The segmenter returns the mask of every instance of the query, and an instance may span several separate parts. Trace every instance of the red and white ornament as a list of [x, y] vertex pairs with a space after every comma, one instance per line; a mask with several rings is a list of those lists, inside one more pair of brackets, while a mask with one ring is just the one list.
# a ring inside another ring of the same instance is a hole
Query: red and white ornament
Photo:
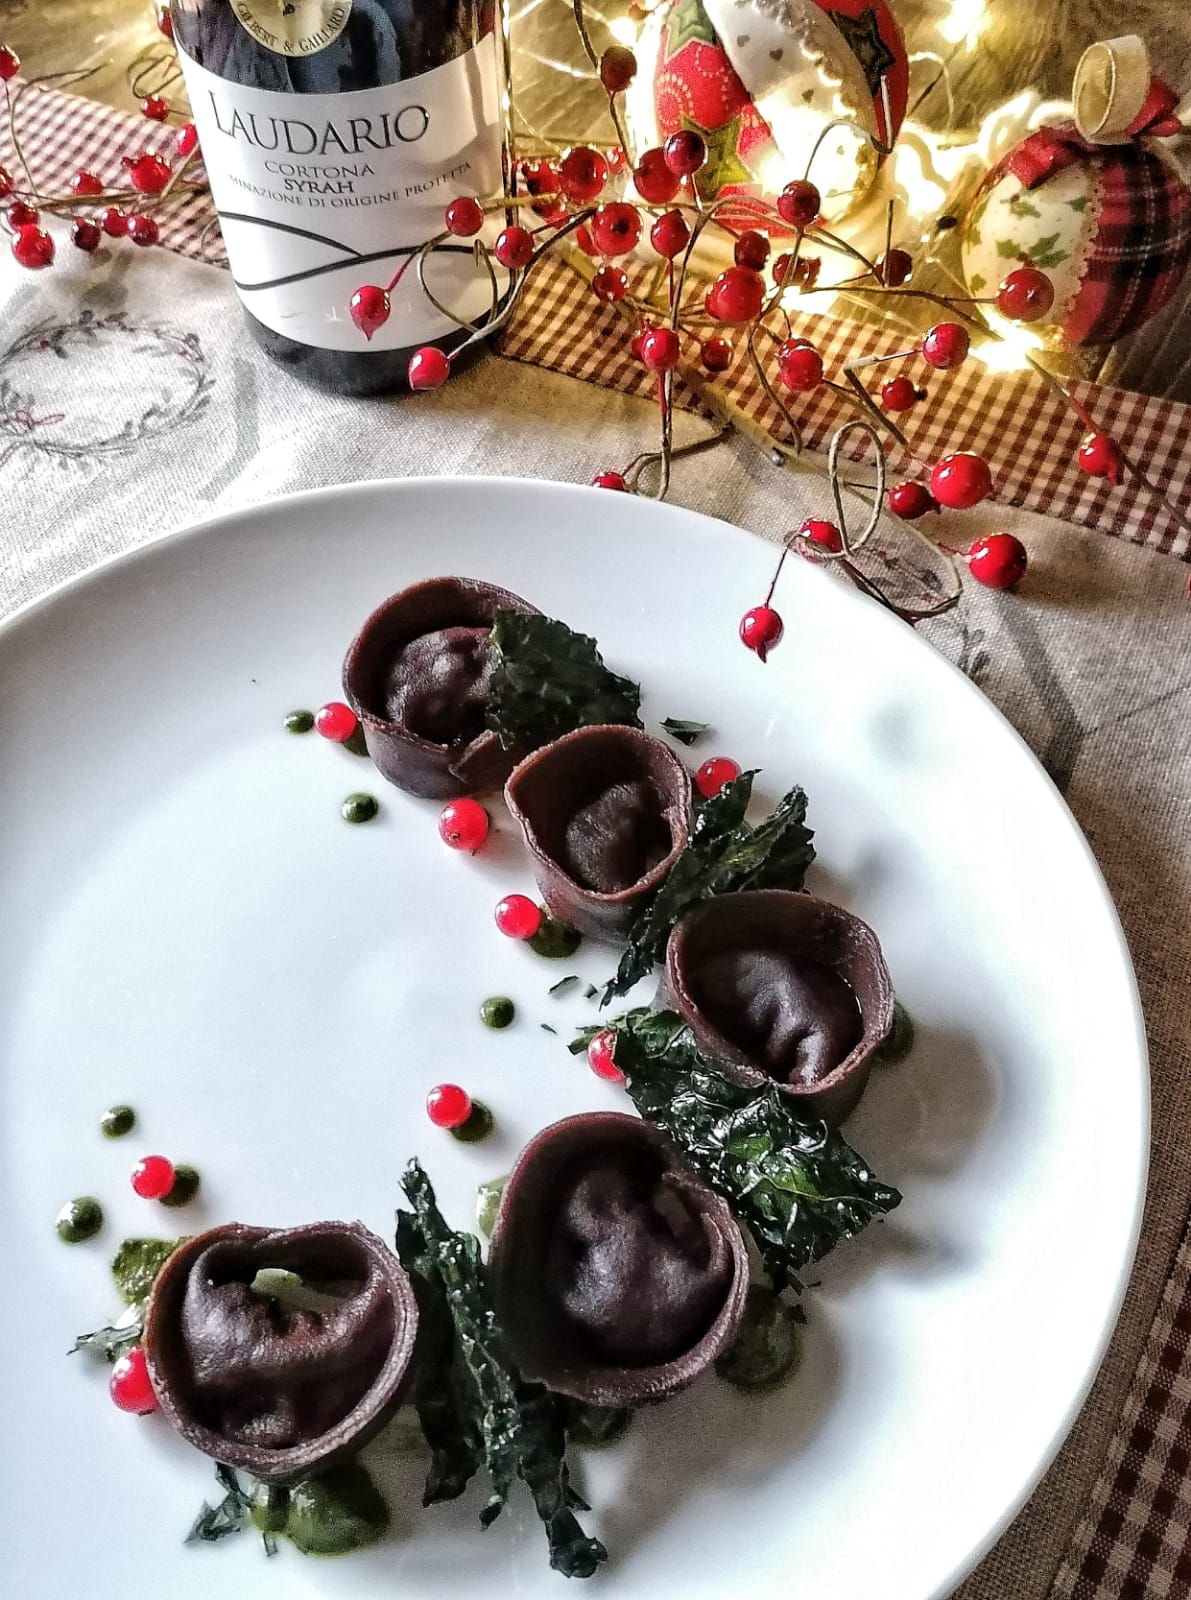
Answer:
[[821, 148], [809, 175], [822, 191], [824, 217], [837, 220], [868, 192], [880, 160], [896, 138], [907, 105], [908, 67], [904, 40], [886, 0], [664, 0], [650, 13], [635, 50], [641, 68], [626, 95], [626, 111], [638, 150], [656, 146], [683, 129], [699, 132], [707, 145], [708, 159], [694, 179], [703, 197], [763, 194], [773, 199], [790, 179], [802, 176], [816, 139], [834, 119], [848, 119], [858, 127], [837, 126]]

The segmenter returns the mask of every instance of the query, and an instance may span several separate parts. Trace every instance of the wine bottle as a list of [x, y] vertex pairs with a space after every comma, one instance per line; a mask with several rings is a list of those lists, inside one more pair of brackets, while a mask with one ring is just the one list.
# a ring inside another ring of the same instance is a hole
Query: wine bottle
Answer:
[[[445, 204], [459, 194], [489, 195], [501, 189], [500, 62], [491, 0], [172, 0], [174, 35], [232, 275], [252, 334], [270, 355], [310, 382], [338, 393], [369, 394], [403, 387], [412, 350], [429, 343], [451, 350], [467, 335], [456, 318], [480, 324], [491, 311], [494, 291], [489, 271], [475, 262], [471, 240], [450, 240], [426, 257], [422, 287], [415, 260], [423, 242], [442, 231]], [[390, 293], [391, 314], [368, 340], [349, 315], [351, 296], [362, 285], [386, 287], [401, 273]]]

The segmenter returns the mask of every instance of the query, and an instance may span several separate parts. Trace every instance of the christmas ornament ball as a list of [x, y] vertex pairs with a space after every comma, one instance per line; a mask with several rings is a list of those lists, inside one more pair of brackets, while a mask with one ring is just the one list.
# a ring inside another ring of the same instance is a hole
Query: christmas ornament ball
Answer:
[[964, 220], [961, 264], [972, 295], [992, 295], [1013, 268], [1027, 264], [1045, 272], [1055, 288], [1052, 308], [1029, 326], [1048, 331], [1052, 342], [1069, 346], [1105, 345], [1142, 325], [1169, 301], [1191, 262], [1191, 190], [1159, 151], [1140, 139], [1109, 145], [1093, 144], [1068, 127], [1045, 127], [1020, 142], [985, 177]]
[[[649, 15], [635, 51], [641, 68], [625, 99], [630, 131], [638, 152], [657, 146], [680, 128], [699, 131], [708, 146], [708, 160], [695, 179], [703, 198], [762, 194], [772, 200], [792, 178], [804, 176], [815, 143], [833, 119], [851, 119], [859, 127], [835, 126], [824, 137], [808, 173], [822, 194], [822, 216], [836, 221], [862, 199], [873, 182], [880, 159], [897, 136], [907, 106], [908, 66], [902, 32], [884, 0], [664, 0]], [[727, 207], [720, 217], [734, 221]]]

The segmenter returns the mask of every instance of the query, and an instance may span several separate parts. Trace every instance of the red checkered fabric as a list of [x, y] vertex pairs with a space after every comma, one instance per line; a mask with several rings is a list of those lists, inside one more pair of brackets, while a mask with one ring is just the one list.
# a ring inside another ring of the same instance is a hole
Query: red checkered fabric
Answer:
[[1052, 1600], [1191, 1600], [1191, 1298], [1191, 1231], [1185, 1237], [1099, 1482], [1052, 1589]]
[[[914, 408], [900, 417], [914, 456], [894, 449], [889, 460], [894, 473], [919, 472], [949, 450], [964, 448], [987, 454], [993, 466], [997, 499], [1191, 560], [1191, 406], [1088, 383], [1073, 386], [1102, 430], [1126, 442], [1161, 495], [1128, 478], [1119, 488], [1082, 474], [1074, 457], [1081, 428], [1059, 398], [1033, 374], [993, 375], [972, 360], [953, 373], [917, 372], [939, 403]], [[584, 281], [563, 262], [547, 260], [533, 273], [516, 316], [498, 344], [501, 354], [652, 400], [657, 384], [631, 355], [620, 314], [596, 301]], [[137, 117], [53, 90], [32, 89], [21, 98], [18, 120], [20, 139], [44, 189], [64, 189], [82, 163], [115, 184], [122, 155], [167, 145], [169, 133]], [[208, 196], [187, 193], [159, 212], [162, 245], [185, 255], [222, 262], [224, 257]], [[812, 337], [830, 371], [839, 372], [845, 361], [891, 348], [889, 332], [818, 315], [793, 316], [794, 333]], [[791, 402], [808, 448], [822, 451], [835, 428], [856, 414], [843, 397], [826, 387]], [[746, 362], [740, 360], [716, 383], [762, 428], [781, 438], [786, 425]], [[20, 177], [20, 167], [0, 118], [0, 162]], [[680, 382], [675, 402], [686, 409], [700, 409], [697, 395]]]

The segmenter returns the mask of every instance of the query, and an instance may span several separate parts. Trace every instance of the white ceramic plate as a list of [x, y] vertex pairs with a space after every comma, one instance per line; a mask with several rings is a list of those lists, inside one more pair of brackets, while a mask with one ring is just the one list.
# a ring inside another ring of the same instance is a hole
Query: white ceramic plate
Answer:
[[[117, 1309], [105, 1265], [119, 1238], [233, 1219], [272, 1225], [357, 1216], [388, 1236], [405, 1158], [421, 1154], [454, 1221], [469, 1224], [476, 1181], [503, 1172], [528, 1134], [562, 1114], [623, 1103], [564, 1048], [590, 1004], [546, 993], [564, 971], [602, 978], [615, 958], [592, 947], [559, 967], [498, 936], [490, 912], [501, 893], [530, 887], [525, 857], [502, 815], [493, 847], [475, 860], [446, 852], [435, 835], [436, 805], [399, 795], [349, 752], [282, 731], [287, 710], [337, 697], [343, 648], [376, 600], [415, 579], [450, 571], [492, 578], [599, 638], [608, 661], [644, 683], [646, 716], [707, 719], [716, 731], [699, 750], [761, 766], [768, 799], [796, 780], [807, 787], [820, 855], [811, 883], [875, 924], [919, 1039], [905, 1066], [879, 1071], [848, 1132], [876, 1169], [905, 1190], [902, 1209], [831, 1259], [811, 1300], [804, 1364], [796, 1381], [769, 1398], [744, 1398], [713, 1379], [637, 1423], [621, 1447], [583, 1462], [590, 1525], [613, 1553], [591, 1592], [616, 1599], [805, 1596], [820, 1600], [932, 1600], [947, 1593], [1004, 1528], [1060, 1445], [1103, 1355], [1134, 1251], [1148, 1146], [1146, 1055], [1131, 965], [1104, 885], [1074, 821], [1024, 745], [975, 689], [908, 628], [810, 565], [789, 563], [779, 596], [787, 638], [764, 667], [737, 642], [738, 616], [763, 595], [773, 550], [717, 522], [604, 493], [539, 484], [476, 480], [369, 485], [299, 497], [216, 521], [99, 568], [0, 629], [0, 1242], [3, 1248], [4, 1558], [10, 1592], [41, 1600], [197, 1600], [559, 1595], [541, 1534], [522, 1499], [482, 1536], [474, 1492], [455, 1507], [418, 1510], [419, 1463], [393, 1463], [396, 1537], [342, 1562], [263, 1556], [256, 1538], [183, 1549], [182, 1536], [214, 1482], [210, 1467], [159, 1422], [122, 1416], [106, 1400], [105, 1370], [66, 1347]], [[499, 1134], [467, 1149], [427, 1125], [422, 1097], [440, 1079], [458, 1079], [495, 1108]], [[151, 1150], [199, 1165], [205, 1183], [200, 1209], [167, 1213], [129, 1190], [133, 1161]], [[78, 1192], [98, 1195], [109, 1217], [99, 1241], [70, 1249], [53, 1236], [57, 1207]], [[134, 1104], [142, 1120], [130, 1140], [105, 1142], [96, 1119], [115, 1100]], [[476, 1008], [491, 993], [514, 996], [521, 1020], [503, 1035], [482, 1028]], [[383, 815], [363, 828], [339, 820], [340, 799], [360, 787], [380, 794]]]

